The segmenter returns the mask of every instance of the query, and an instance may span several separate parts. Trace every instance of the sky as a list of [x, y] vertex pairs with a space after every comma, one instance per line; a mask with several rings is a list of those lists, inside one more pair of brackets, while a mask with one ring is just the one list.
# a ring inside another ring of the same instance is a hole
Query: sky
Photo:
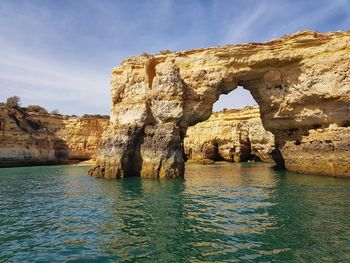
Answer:
[[[110, 73], [112, 67], [116, 67], [128, 56], [140, 55], [144, 52], [153, 54], [161, 50], [169, 50], [178, 51], [196, 48], [250, 42], [262, 42], [301, 30], [309, 29], [322, 32], [341, 30], [350, 30], [350, 0], [235, 0], [190, 0], [135, 0], [115, 1], [101, 0], [0, 0], [0, 101], [5, 101], [8, 96], [18, 95], [21, 99], [23, 107], [29, 104], [39, 104], [50, 110], [58, 109], [63, 114], [109, 114], [111, 105], [110, 90]], [[225, 108], [238, 108], [255, 103], [248, 91], [239, 89], [228, 94], [220, 96], [220, 100], [214, 105], [214, 110]]]

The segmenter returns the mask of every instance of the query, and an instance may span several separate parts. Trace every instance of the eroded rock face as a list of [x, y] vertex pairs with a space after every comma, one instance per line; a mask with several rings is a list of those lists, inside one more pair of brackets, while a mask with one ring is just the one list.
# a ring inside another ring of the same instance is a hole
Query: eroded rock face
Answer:
[[[305, 31], [264, 43], [253, 43], [201, 49], [148, 56], [148, 55], [128, 58], [117, 68], [112, 70], [112, 98], [113, 102], [110, 127], [104, 135], [98, 157], [98, 165], [93, 174], [112, 178], [130, 175], [143, 175], [149, 177], [183, 177], [183, 147], [177, 144], [183, 140], [188, 127], [208, 119], [211, 114], [213, 104], [221, 94], [226, 94], [240, 85], [249, 90], [259, 105], [262, 121], [265, 129], [274, 134], [276, 148], [272, 154], [278, 166], [297, 172], [323, 174], [333, 176], [350, 176], [350, 163], [343, 160], [349, 157], [350, 143], [348, 136], [349, 132], [350, 88], [350, 32], [320, 33]], [[336, 139], [332, 147], [320, 147], [325, 150], [323, 158], [315, 159], [320, 153], [320, 148], [305, 143], [314, 136], [320, 137], [322, 141]], [[327, 158], [330, 169], [322, 169]], [[313, 132], [315, 128], [324, 130], [321, 136], [321, 131]]]
[[219, 160], [223, 160], [231, 162], [242, 162], [259, 159], [266, 162], [273, 162], [271, 155], [274, 149], [274, 137], [271, 132], [265, 131], [260, 118], [260, 112], [258, 106], [244, 108], [240, 110], [227, 110], [213, 113], [208, 120], [197, 124], [188, 128], [184, 142], [184, 147], [187, 158], [194, 160], [210, 159], [215, 161]]
[[31, 113], [19, 108], [16, 109], [0, 106], [0, 166], [34, 165], [39, 164], [51, 164], [66, 163], [72, 160], [84, 160], [93, 159], [103, 131], [109, 125], [109, 120], [105, 118], [64, 116], [60, 115]]
[[41, 124], [32, 119], [26, 117], [23, 111], [12, 109], [8, 109], [4, 107], [0, 107], [0, 122], [1, 126], [0, 133], [0, 166], [25, 165], [34, 164], [55, 163], [59, 161], [64, 160], [67, 153], [65, 149], [64, 143], [56, 139], [54, 135], [46, 130]]
[[103, 131], [109, 126], [109, 117], [97, 117], [92, 115], [79, 117], [77, 116], [70, 116], [46, 114], [37, 114], [31, 113], [29, 117], [41, 123], [51, 132], [55, 135], [57, 139], [63, 141], [67, 149], [67, 158], [70, 160], [85, 160], [94, 159]]

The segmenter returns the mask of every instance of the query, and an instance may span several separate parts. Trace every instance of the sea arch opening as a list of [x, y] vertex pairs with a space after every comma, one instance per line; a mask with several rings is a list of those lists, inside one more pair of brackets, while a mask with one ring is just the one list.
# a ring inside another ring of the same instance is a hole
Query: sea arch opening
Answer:
[[262, 123], [259, 106], [249, 90], [244, 88], [241, 84], [236, 88], [227, 93], [222, 93], [212, 107], [212, 115], [206, 120], [188, 128], [184, 142], [184, 148], [186, 159], [190, 162], [196, 162], [204, 164], [210, 163], [216, 161], [243, 162], [260, 161], [274, 163], [272, 154], [275, 148], [275, 139], [273, 134], [265, 129]]

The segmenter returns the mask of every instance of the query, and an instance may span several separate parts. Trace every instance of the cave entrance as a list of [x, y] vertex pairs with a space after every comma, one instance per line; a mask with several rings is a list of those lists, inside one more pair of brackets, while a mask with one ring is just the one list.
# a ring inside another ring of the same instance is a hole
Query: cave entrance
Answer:
[[273, 134], [265, 130], [262, 124], [259, 106], [249, 91], [240, 86], [226, 95], [222, 94], [213, 106], [213, 112], [209, 119], [194, 126], [188, 128], [186, 137], [184, 142], [186, 158], [194, 160], [210, 159], [214, 161], [223, 160], [230, 162], [237, 162], [258, 161], [273, 162], [271, 156], [271, 152], [274, 148], [274, 138]]

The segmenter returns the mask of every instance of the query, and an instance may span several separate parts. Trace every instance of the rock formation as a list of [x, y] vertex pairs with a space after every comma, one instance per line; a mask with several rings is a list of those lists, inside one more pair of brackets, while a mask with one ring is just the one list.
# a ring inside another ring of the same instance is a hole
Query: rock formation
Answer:
[[182, 143], [188, 127], [208, 119], [211, 115], [213, 103], [217, 100], [220, 94], [227, 94], [239, 85], [250, 91], [259, 106], [264, 128], [274, 134], [276, 147], [272, 154], [277, 165], [292, 171], [335, 176], [350, 176], [349, 152], [350, 148], [349, 132], [350, 100], [350, 32], [319, 33], [310, 31], [304, 31], [264, 43], [252, 43], [219, 47], [198, 49], [180, 52], [163, 52], [157, 55], [145, 55], [126, 59], [119, 67], [112, 70], [112, 101], [111, 124], [103, 136], [98, 155], [98, 165], [90, 172], [99, 176], [114, 178], [136, 175], [147, 177], [182, 177], [184, 173], [184, 157]]
[[260, 113], [258, 105], [253, 107], [247, 107], [241, 110], [227, 110], [212, 113], [209, 119], [188, 128], [184, 142], [184, 146], [186, 157], [195, 161], [197, 160], [201, 162], [203, 159], [218, 160], [223, 160], [231, 162], [239, 162], [251, 160], [261, 160], [267, 162], [273, 162], [271, 155], [274, 149], [274, 137], [271, 132], [265, 131], [260, 118]]
[[64, 116], [60, 115], [31, 113], [22, 108], [7, 108], [4, 106], [0, 106], [0, 166], [34, 165], [39, 164], [51, 164], [66, 163], [73, 160], [87, 160], [93, 158], [95, 153], [103, 131], [109, 123], [109, 118]]

